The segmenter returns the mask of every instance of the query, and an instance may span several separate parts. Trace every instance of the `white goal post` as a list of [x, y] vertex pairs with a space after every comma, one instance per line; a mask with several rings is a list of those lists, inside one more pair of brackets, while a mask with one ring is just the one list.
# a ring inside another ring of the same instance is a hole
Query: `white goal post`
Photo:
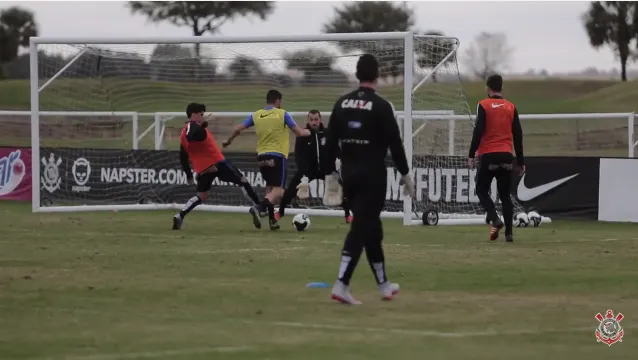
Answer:
[[[30, 39], [31, 140], [32, 146], [33, 211], [54, 212], [74, 211], [179, 209], [194, 189], [186, 186], [175, 153], [175, 130], [181, 126], [168, 127], [171, 118], [184, 118], [182, 110], [189, 101], [203, 101], [221, 121], [213, 124], [213, 133], [221, 139], [224, 128], [236, 124], [241, 117], [263, 105], [264, 89], [282, 88], [285, 108], [300, 122], [310, 108], [328, 109], [339, 95], [355, 87], [352, 77], [357, 58], [363, 53], [374, 52], [382, 65], [379, 92], [394, 103], [404, 140], [405, 149], [420, 188], [416, 199], [402, 197], [396, 172], [389, 164], [387, 202], [383, 217], [403, 219], [404, 225], [420, 224], [423, 211], [434, 207], [441, 217], [439, 224], [482, 224], [485, 220], [473, 190], [473, 173], [463, 166], [473, 122], [460, 82], [456, 57], [459, 41], [452, 37], [415, 35], [411, 32], [371, 33], [236, 37], [227, 36], [123, 38], [58, 38], [34, 37]], [[197, 209], [213, 211], [246, 212], [248, 203], [236, 187], [220, 183], [213, 190], [209, 201]], [[341, 210], [324, 208], [320, 202], [322, 187], [317, 185], [310, 203], [301, 202], [287, 212], [341, 216]], [[105, 125], [63, 123], [53, 132], [46, 116], [73, 116], [103, 116]], [[254, 148], [252, 153], [227, 154], [239, 168], [251, 174], [251, 181], [259, 185], [259, 175], [254, 172]], [[157, 48], [198, 44], [199, 54], [179, 52], [163, 56]], [[281, 73], [285, 63], [302, 74]], [[317, 58], [312, 58], [303, 51], [321, 49]], [[69, 139], [83, 137], [87, 141], [65, 145]], [[236, 65], [235, 59], [249, 59], [250, 65]], [[128, 122], [132, 125], [126, 143], [120, 133], [129, 131]], [[146, 137], [152, 139], [151, 146], [141, 146]]]

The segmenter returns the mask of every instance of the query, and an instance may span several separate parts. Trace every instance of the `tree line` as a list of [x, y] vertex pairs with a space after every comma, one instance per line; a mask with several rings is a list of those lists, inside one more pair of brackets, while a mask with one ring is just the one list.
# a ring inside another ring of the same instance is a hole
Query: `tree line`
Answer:
[[[158, 44], [147, 61], [140, 57], [118, 54], [102, 49], [83, 56], [65, 72], [64, 77], [119, 77], [173, 81], [266, 81], [285, 86], [293, 80], [287, 74], [267, 74], [259, 59], [246, 56], [237, 56], [222, 74], [218, 65], [208, 54], [203, 56], [200, 43], [193, 46]], [[240, 17], [256, 17], [265, 21], [274, 11], [275, 3], [263, 1], [223, 2], [165, 1], [129, 1], [126, 5], [132, 15], [141, 15], [153, 22], [167, 22], [177, 26], [190, 28], [194, 36], [217, 33], [224, 24]], [[334, 8], [333, 17], [323, 24], [322, 33], [384, 32], [409, 31], [425, 35], [445, 35], [437, 30], [421, 30], [415, 27], [416, 21], [413, 9], [405, 2], [363, 1], [346, 3]], [[591, 45], [596, 48], [608, 45], [618, 57], [621, 68], [621, 80], [626, 81], [626, 65], [635, 59], [637, 54], [631, 41], [638, 38], [638, 2], [591, 2], [589, 9], [581, 18], [589, 37]], [[18, 6], [0, 11], [0, 78], [29, 78], [29, 54], [19, 55], [20, 48], [28, 47], [29, 37], [38, 35], [39, 31], [34, 14]], [[514, 49], [508, 45], [506, 33], [479, 33], [465, 51], [464, 63], [473, 76], [483, 79], [493, 73], [507, 70]], [[296, 70], [302, 74], [303, 82], [312, 84], [348, 82], [348, 75], [335, 68], [337, 56], [317, 47], [280, 54], [288, 70]], [[379, 58], [382, 72], [390, 82], [400, 82], [404, 64], [403, 43], [396, 41], [342, 41], [337, 44], [343, 54], [373, 53]], [[428, 37], [415, 46], [415, 64], [417, 68], [433, 70], [458, 44], [451, 38]], [[70, 61], [60, 54], [40, 53], [40, 64], [47, 64], [47, 68], [41, 67], [41, 76], [49, 75]], [[446, 61], [457, 61], [454, 54]]]

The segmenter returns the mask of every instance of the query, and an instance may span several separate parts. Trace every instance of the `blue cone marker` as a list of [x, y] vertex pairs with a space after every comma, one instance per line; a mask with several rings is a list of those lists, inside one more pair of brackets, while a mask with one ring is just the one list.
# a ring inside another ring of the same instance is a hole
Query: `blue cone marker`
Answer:
[[307, 288], [326, 288], [330, 287], [330, 284], [323, 282], [311, 282], [306, 285]]

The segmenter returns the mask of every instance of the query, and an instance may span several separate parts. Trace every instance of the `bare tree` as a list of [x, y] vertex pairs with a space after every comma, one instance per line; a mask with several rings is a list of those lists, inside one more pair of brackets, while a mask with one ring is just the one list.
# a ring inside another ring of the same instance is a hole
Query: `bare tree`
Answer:
[[511, 60], [511, 56], [514, 49], [508, 45], [506, 33], [493, 33], [483, 32], [475, 37], [474, 42], [466, 51], [464, 62], [477, 77], [484, 79], [493, 74], [508, 68]]

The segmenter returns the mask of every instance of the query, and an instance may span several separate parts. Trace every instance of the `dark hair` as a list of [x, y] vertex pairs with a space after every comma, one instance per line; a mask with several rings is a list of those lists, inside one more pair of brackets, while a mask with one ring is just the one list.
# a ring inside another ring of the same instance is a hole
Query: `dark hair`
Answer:
[[192, 102], [187, 105], [186, 110], [186, 114], [189, 119], [190, 119], [191, 115], [195, 113], [204, 112], [206, 112], [206, 108], [204, 104], [196, 103], [197, 102]]
[[372, 82], [376, 80], [379, 76], [379, 66], [377, 60], [373, 55], [369, 54], [363, 54], [359, 59], [357, 63], [356, 70], [356, 75], [357, 79], [361, 82]]
[[500, 92], [502, 91], [503, 83], [503, 77], [497, 74], [493, 75], [489, 76], [486, 82], [487, 87], [491, 90], [495, 92]]
[[312, 114], [315, 115], [315, 114], [319, 115], [320, 119], [321, 118], [321, 114], [320, 111], [316, 110], [317, 109], [313, 109], [309, 111], [308, 114], [308, 115]]
[[266, 97], [266, 103], [268, 104], [272, 104], [277, 100], [281, 100], [283, 96], [282, 96], [281, 92], [278, 91], [273, 89], [268, 91]]

